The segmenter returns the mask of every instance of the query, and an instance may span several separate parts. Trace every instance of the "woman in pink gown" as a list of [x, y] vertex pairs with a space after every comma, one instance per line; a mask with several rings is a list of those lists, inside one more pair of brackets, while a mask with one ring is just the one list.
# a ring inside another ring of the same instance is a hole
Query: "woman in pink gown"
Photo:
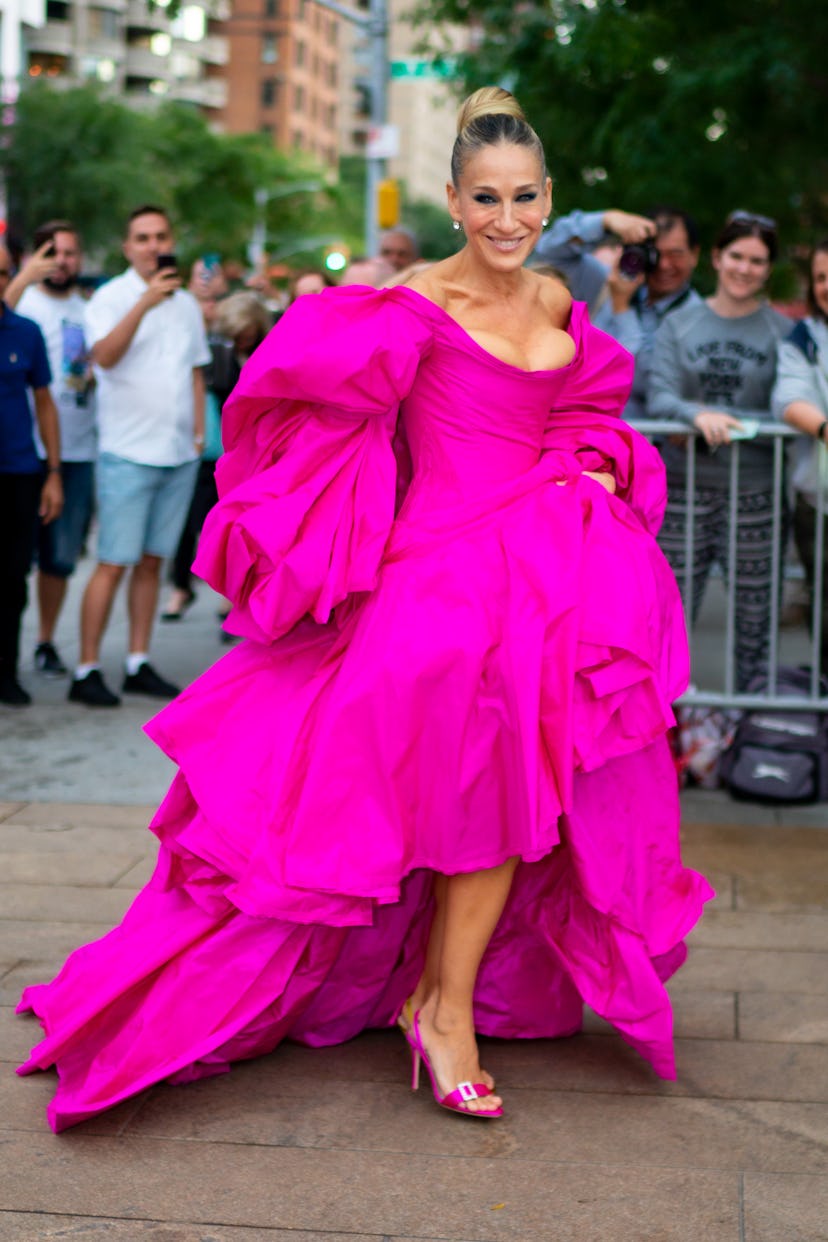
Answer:
[[221, 500], [205, 525], [195, 571], [234, 603], [228, 627], [245, 639], [149, 723], [148, 732], [180, 769], [151, 826], [161, 842], [156, 871], [117, 929], [73, 953], [53, 983], [27, 988], [19, 1008], [36, 1012], [46, 1032], [20, 1073], [57, 1065], [60, 1082], [48, 1116], [55, 1131], [72, 1125], [163, 1079], [184, 1082], [226, 1070], [231, 1061], [271, 1052], [283, 1038], [324, 1046], [400, 1019], [417, 1064], [426, 1059], [438, 1103], [475, 1117], [499, 1117], [502, 1103], [478, 1062], [475, 1032], [504, 1037], [552, 1037], [578, 1031], [584, 1002], [612, 1023], [663, 1077], [675, 1077], [671, 1012], [664, 981], [684, 959], [683, 940], [712, 890], [679, 860], [677, 784], [665, 735], [688, 673], [684, 626], [675, 582], [654, 539], [666, 498], [659, 454], [619, 418], [631, 379], [632, 361], [555, 282], [523, 269], [552, 202], [540, 144], [509, 94], [489, 87], [464, 104], [454, 153], [448, 210], [467, 235], [461, 252], [417, 277], [414, 287], [337, 289], [297, 301], [246, 366], [224, 414], [225, 454], [217, 468]]

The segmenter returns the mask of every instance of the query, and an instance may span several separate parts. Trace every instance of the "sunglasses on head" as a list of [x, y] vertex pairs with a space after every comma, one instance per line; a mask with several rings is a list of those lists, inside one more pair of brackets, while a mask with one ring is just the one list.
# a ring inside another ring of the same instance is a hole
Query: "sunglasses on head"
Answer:
[[777, 228], [777, 222], [773, 219], [763, 215], [752, 213], [742, 210], [738, 210], [731, 212], [726, 222], [729, 224], [735, 223], [740, 224], [752, 225], [768, 231], [775, 232]]

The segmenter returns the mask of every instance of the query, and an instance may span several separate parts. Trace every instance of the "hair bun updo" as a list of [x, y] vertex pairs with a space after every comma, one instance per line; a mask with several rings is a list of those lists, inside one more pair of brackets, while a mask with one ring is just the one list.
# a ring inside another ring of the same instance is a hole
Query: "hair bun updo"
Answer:
[[467, 160], [483, 147], [501, 144], [511, 144], [528, 147], [534, 151], [539, 162], [542, 180], [546, 179], [546, 164], [542, 145], [538, 136], [529, 124], [518, 101], [509, 91], [497, 86], [485, 86], [468, 96], [459, 109], [457, 121], [457, 133], [451, 157], [451, 174], [453, 182], [457, 186]]
[[457, 120], [457, 131], [458, 135], [480, 118], [492, 115], [502, 115], [514, 117], [524, 122], [526, 121], [525, 115], [516, 98], [509, 92], [503, 88], [495, 86], [487, 86], [477, 90], [467, 97], [460, 108]]

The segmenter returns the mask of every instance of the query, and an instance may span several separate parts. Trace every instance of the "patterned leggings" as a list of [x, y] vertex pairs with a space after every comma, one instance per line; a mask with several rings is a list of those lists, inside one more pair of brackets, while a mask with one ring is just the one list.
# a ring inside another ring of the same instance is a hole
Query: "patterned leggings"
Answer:
[[[736, 689], [742, 693], [757, 673], [766, 672], [770, 633], [772, 564], [775, 557], [780, 558], [787, 530], [787, 516], [783, 511], [779, 546], [775, 546], [773, 536], [773, 491], [767, 490], [739, 491], [737, 502], [736, 532], [735, 633]], [[696, 487], [695, 491], [692, 599], [692, 623], [695, 624], [713, 563], [718, 562], [728, 581], [729, 499], [727, 490]], [[658, 541], [673, 570], [683, 596], [685, 584], [685, 539], [688, 493], [683, 480], [668, 476], [668, 505]]]

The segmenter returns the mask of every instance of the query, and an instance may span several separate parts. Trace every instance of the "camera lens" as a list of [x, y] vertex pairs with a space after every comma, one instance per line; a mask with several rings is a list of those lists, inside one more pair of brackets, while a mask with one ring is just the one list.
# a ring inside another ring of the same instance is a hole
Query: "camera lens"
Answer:
[[619, 258], [618, 267], [620, 274], [629, 279], [635, 279], [646, 272], [646, 261], [640, 245], [634, 245], [625, 246]]
[[657, 268], [659, 260], [659, 253], [652, 241], [646, 241], [642, 243], [634, 243], [624, 246], [618, 264], [619, 272], [628, 279], [635, 279], [643, 275], [647, 275]]

